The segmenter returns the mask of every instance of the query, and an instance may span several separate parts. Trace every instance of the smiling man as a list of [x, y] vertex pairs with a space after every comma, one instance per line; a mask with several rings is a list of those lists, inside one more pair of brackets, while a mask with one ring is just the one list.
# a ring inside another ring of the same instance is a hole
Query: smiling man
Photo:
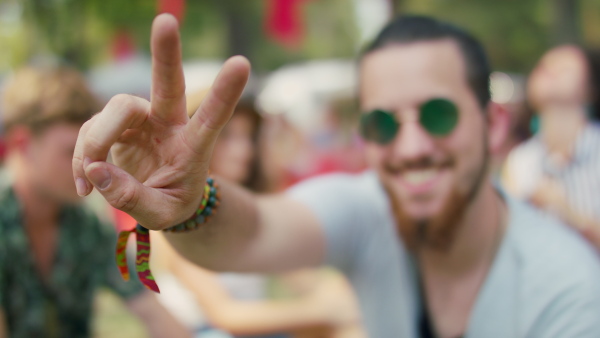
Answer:
[[[190, 229], [184, 233], [167, 233], [172, 245], [194, 263], [216, 270], [273, 271], [328, 263], [346, 272], [357, 293], [370, 337], [596, 337], [600, 335], [600, 264], [592, 249], [573, 231], [504, 196], [488, 179], [490, 155], [501, 146], [508, 128], [508, 114], [489, 100], [489, 66], [481, 45], [460, 28], [425, 17], [401, 17], [388, 24], [360, 58], [361, 131], [367, 143], [366, 151], [371, 170], [358, 175], [331, 174], [304, 182], [277, 196], [256, 196], [218, 178], [220, 194], [214, 193], [212, 179], [204, 186], [212, 147], [220, 129], [226, 124], [247, 80], [250, 64], [241, 57], [230, 58], [194, 117], [187, 120], [177, 23], [166, 15], [157, 17], [152, 30], [153, 72], [153, 91], [151, 103], [131, 96], [117, 96], [81, 130], [72, 165], [79, 194], [86, 195], [95, 186], [112, 205], [131, 214], [145, 227], [159, 231], [180, 223], [174, 230]], [[203, 207], [212, 200], [221, 199], [217, 215]], [[110, 148], [116, 165], [104, 162]]]

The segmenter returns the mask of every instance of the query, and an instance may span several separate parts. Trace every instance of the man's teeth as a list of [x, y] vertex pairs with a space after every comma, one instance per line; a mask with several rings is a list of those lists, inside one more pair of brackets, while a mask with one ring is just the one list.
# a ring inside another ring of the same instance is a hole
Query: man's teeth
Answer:
[[438, 170], [434, 169], [429, 169], [425, 170], [412, 170], [405, 173], [403, 175], [404, 180], [411, 184], [416, 185], [421, 184], [430, 180], [437, 174]]

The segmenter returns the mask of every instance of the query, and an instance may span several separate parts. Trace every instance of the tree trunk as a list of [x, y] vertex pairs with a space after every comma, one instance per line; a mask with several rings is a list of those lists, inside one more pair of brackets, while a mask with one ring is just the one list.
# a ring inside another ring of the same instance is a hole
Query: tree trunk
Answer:
[[573, 43], [581, 43], [581, 28], [579, 24], [580, 2], [579, 0], [553, 0], [554, 12], [554, 42], [558, 44]]

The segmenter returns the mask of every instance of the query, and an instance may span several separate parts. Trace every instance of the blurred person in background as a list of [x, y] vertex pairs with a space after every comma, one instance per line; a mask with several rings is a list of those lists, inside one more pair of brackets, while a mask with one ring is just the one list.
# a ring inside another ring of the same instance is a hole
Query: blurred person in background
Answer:
[[96, 292], [101, 286], [106, 286], [120, 296], [130, 310], [142, 320], [153, 337], [184, 337], [189, 335], [140, 283], [127, 283], [122, 280], [115, 264], [114, 248], [116, 236], [112, 227], [101, 224], [94, 214], [81, 206], [82, 199], [77, 195], [74, 183], [70, 178], [71, 159], [81, 125], [97, 111], [98, 105], [79, 72], [65, 67], [55, 68], [25, 68], [17, 71], [8, 82], [3, 97], [3, 117], [7, 147], [6, 165], [11, 177], [10, 185], [0, 192], [0, 323], [5, 323], [1, 337], [86, 337], [91, 335], [92, 306]]
[[[247, 337], [360, 337], [364, 337], [359, 318], [358, 308], [350, 287], [342, 277], [329, 270], [322, 271], [306, 269], [300, 272], [290, 273], [284, 278], [295, 285], [294, 279], [301, 280], [296, 297], [277, 300], [268, 300], [269, 277], [260, 274], [218, 273], [203, 269], [186, 260], [169, 247], [160, 234], [153, 233], [153, 254], [172, 274], [155, 274], [162, 291], [159, 299], [171, 312], [198, 332], [198, 337]], [[210, 172], [228, 181], [237, 183], [256, 193], [265, 193], [268, 185], [262, 176], [260, 138], [262, 118], [256, 110], [251, 99], [243, 99], [237, 106], [233, 115], [218, 138], [210, 164]], [[207, 90], [187, 96], [188, 115], [193, 116]]]
[[526, 84], [525, 77], [519, 74], [510, 74], [499, 72], [493, 72], [490, 79], [492, 100], [498, 104], [510, 114], [510, 122], [507, 136], [503, 144], [491, 158], [491, 175], [494, 182], [500, 184], [502, 180], [502, 175], [506, 160], [511, 151], [517, 146], [527, 140], [532, 135], [530, 125], [532, 114], [531, 110], [526, 101]]
[[[129, 213], [147, 228], [161, 230], [182, 222], [195, 222], [196, 229], [182, 234], [165, 233], [172, 246], [191, 262], [212, 270], [271, 272], [327, 263], [341, 269], [349, 278], [357, 294], [368, 333], [371, 337], [600, 337], [600, 263], [592, 247], [574, 231], [498, 191], [488, 178], [491, 156], [504, 142], [509, 123], [508, 113], [490, 101], [489, 83], [490, 69], [483, 48], [470, 34], [455, 26], [425, 17], [402, 16], [388, 24], [360, 57], [360, 108], [364, 113], [360, 122], [370, 171], [356, 175], [334, 174], [308, 180], [279, 195], [258, 196], [219, 177], [220, 209], [208, 222], [192, 221], [201, 202], [213, 146], [234, 109], [249, 76], [250, 64], [242, 56], [229, 59], [193, 118], [187, 118], [177, 22], [173, 17], [162, 15], [156, 18], [152, 29], [153, 89], [151, 102], [123, 94], [112, 99], [104, 110], [83, 126], [72, 163], [79, 194], [86, 195], [95, 187], [110, 204]], [[117, 165], [106, 163], [106, 154], [111, 147]]]
[[528, 94], [530, 103], [537, 113], [537, 122], [540, 128], [536, 135], [512, 151], [507, 161], [504, 173], [504, 183], [508, 192], [528, 201], [565, 222], [579, 231], [600, 249], [600, 126], [598, 122], [600, 111], [600, 58], [597, 52], [587, 51], [574, 45], [565, 45], [554, 48], [545, 54], [531, 73], [528, 84]]

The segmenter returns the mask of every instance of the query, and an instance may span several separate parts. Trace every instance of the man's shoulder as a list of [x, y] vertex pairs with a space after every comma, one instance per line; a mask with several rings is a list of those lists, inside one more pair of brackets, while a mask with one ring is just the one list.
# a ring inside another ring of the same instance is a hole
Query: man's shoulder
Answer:
[[524, 283], [534, 285], [540, 284], [546, 290], [553, 287], [557, 289], [563, 288], [578, 288], [581, 292], [587, 288], [600, 291], [600, 258], [594, 248], [578, 232], [554, 218], [545, 214], [522, 202], [511, 201], [511, 229], [509, 234], [511, 242], [511, 247], [517, 260]]

